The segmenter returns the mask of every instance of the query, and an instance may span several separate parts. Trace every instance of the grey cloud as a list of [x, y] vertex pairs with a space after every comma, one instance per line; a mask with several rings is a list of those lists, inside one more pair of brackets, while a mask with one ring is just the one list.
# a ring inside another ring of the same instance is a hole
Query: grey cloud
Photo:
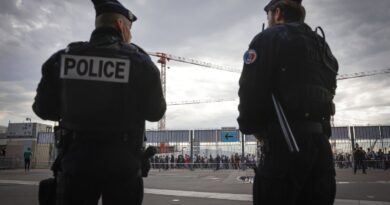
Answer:
[[18, 41], [14, 40], [9, 40], [5, 42], [6, 45], [10, 47], [21, 47], [22, 45], [22, 43]]
[[375, 106], [374, 106], [371, 104], [360, 104], [354, 107], [350, 107], [346, 108], [343, 110], [344, 112], [347, 111], [358, 111], [365, 110], [371, 108], [379, 108], [379, 109], [381, 108], [388, 107], [390, 102], [382, 102], [384, 103], [375, 104]]
[[10, 14], [11, 13], [16, 13], [18, 9], [17, 10], [16, 2], [18, 1], [12, 0], [3, 0], [2, 2], [2, 6], [0, 8], [0, 13]]
[[353, 79], [347, 81], [343, 81], [340, 85], [340, 92], [336, 96], [336, 120], [340, 119], [352, 123], [375, 124], [390, 123], [390, 118], [389, 114], [390, 110], [390, 100], [389, 96], [390, 90], [390, 83], [388, 73], [387, 75], [372, 77]]
[[23, 121], [27, 117], [33, 118], [35, 121], [39, 119], [32, 113], [31, 106], [33, 97], [35, 93], [30, 90], [30, 87], [35, 83], [26, 81], [21, 82], [11, 81], [5, 82], [0, 82], [0, 116], [1, 116], [0, 120], [1, 124], [5, 124], [8, 120], [15, 121]]
[[20, 92], [18, 93], [9, 93], [1, 97], [0, 98], [0, 104], [1, 104], [12, 107], [13, 106], [20, 103], [23, 104], [27, 103], [30, 104], [31, 100], [34, 96], [34, 92]]
[[[181, 129], [189, 128], [193, 129], [204, 128], [213, 128], [231, 126], [238, 126], [235, 119], [237, 115], [235, 108], [236, 107], [235, 102], [222, 102], [224, 103], [203, 104], [192, 106], [179, 106], [175, 107], [168, 111], [167, 115], [168, 117], [167, 122], [167, 126], [170, 127]], [[219, 109], [209, 109], [212, 108], [217, 108]]]
[[308, 16], [308, 21], [313, 25], [317, 25], [321, 22], [327, 34], [327, 38], [337, 57], [339, 55], [342, 68], [345, 72], [350, 72], [354, 70], [368, 70], [370, 69], [359, 65], [359, 61], [373, 55], [377, 55], [382, 52], [389, 54], [390, 40], [385, 36], [390, 36], [390, 26], [388, 9], [390, 8], [390, 2], [386, 0], [376, 0], [375, 3], [371, 1], [355, 0], [345, 0], [335, 2], [331, 1], [318, 0], [307, 2]]
[[[33, 1], [21, 1], [20, 6], [16, 6], [16, 1], [10, 1], [6, 0], [4, 5], [0, 11], [0, 16], [8, 21], [0, 21], [0, 42], [2, 45], [0, 48], [0, 80], [15, 80], [17, 81], [26, 79], [38, 81], [40, 76], [40, 67], [45, 60], [49, 58], [52, 53], [64, 47], [72, 41], [87, 40], [93, 27], [93, 4], [89, 1], [51, 1], [47, 0]], [[86, 26], [89, 18], [91, 27]], [[89, 12], [85, 12], [87, 7]]]
[[[269, 1], [248, 0], [244, 1], [230, 0], [188, 1], [168, 0], [160, 1], [139, 0], [138, 1], [121, 1], [140, 18], [133, 26], [134, 41], [149, 51], [161, 51], [181, 56], [195, 58], [240, 69], [242, 65], [242, 56], [253, 36], [260, 31], [262, 22], [267, 21], [262, 7]], [[0, 96], [10, 96], [19, 107], [12, 108], [13, 115], [9, 114], [1, 120], [0, 124], [5, 122], [14, 115], [22, 115], [31, 114], [31, 108], [26, 104], [31, 104], [33, 99], [28, 100], [28, 95], [21, 94], [34, 92], [40, 77], [40, 66], [54, 52], [66, 46], [70, 41], [87, 41], [93, 28], [95, 12], [91, 1], [67, 0], [4, 0], [0, 8], [0, 17], [6, 20], [0, 21], [0, 81], [13, 81], [14, 85], [21, 84], [22, 90], [0, 88]], [[389, 0], [375, 0], [375, 2], [362, 0], [314, 0], [304, 2], [308, 12], [307, 19], [311, 26], [321, 25], [325, 30], [328, 42], [340, 63], [340, 73], [348, 73], [386, 68], [390, 51], [390, 15], [388, 11], [390, 4]], [[237, 96], [238, 76], [201, 69], [187, 68], [186, 64], [169, 62], [172, 68], [168, 73], [168, 101], [228, 98]], [[355, 109], [340, 111], [337, 115], [352, 119], [354, 114], [358, 116], [364, 115], [364, 107], [374, 107], [378, 113], [369, 119], [376, 121], [390, 122], [384, 111], [389, 97], [387, 93], [377, 91], [389, 87], [390, 82], [388, 77], [370, 77], [360, 81], [355, 80], [340, 82], [338, 93], [336, 98], [341, 107], [355, 107]], [[184, 127], [214, 127], [224, 124], [236, 124], [237, 107], [234, 103], [215, 103], [211, 104], [169, 108], [168, 114], [169, 126]], [[364, 92], [368, 97], [364, 103], [358, 100]], [[0, 105], [0, 110], [11, 108]], [[15, 2], [22, 2], [19, 6]]]
[[[167, 92], [168, 102], [175, 101], [198, 100], [221, 99], [226, 99], [237, 98], [238, 83], [239, 74], [223, 72], [224, 71], [212, 70], [195, 66], [193, 67], [173, 68], [169, 70], [167, 74], [168, 77]], [[181, 97], [181, 99], [169, 99], [170, 96], [187, 96], [185, 100]]]
[[[147, 35], [142, 37], [141, 42], [148, 47], [154, 48], [158, 47], [147, 42], [148, 40], [153, 39], [151, 42], [158, 43], [160, 49], [164, 48], [168, 50], [175, 50], [183, 46], [188, 46], [189, 41], [194, 38], [199, 39], [204, 39], [222, 31], [226, 30], [233, 25], [239, 22], [244, 24], [248, 16], [259, 13], [258, 1], [247, 1], [244, 3], [232, 0], [222, 2], [217, 0], [196, 2], [170, 0], [168, 1], [159, 1], [146, 5], [136, 5], [133, 11], [137, 14], [138, 9], [140, 18], [139, 25], [135, 24], [135, 32], [140, 32]], [[193, 44], [190, 46], [201, 47], [213, 42], [207, 41], [203, 41], [201, 45]], [[153, 24], [153, 28], [142, 26], [142, 22], [149, 25]], [[153, 29], [158, 32], [149, 32]], [[246, 39], [244, 41], [250, 41]]]

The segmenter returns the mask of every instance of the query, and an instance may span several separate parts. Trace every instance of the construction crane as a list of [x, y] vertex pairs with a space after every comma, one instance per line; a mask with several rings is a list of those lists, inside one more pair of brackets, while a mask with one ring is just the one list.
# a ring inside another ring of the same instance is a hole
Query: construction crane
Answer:
[[170, 102], [166, 104], [169, 106], [186, 105], [197, 104], [211, 103], [222, 102], [226, 102], [239, 100], [236, 98], [228, 98], [226, 99], [213, 99], [197, 100], [186, 101], [174, 102]]
[[[154, 56], [159, 58], [157, 62], [162, 65], [161, 66], [160, 76], [161, 78], [162, 88], [164, 97], [166, 97], [166, 65], [169, 60], [175, 61], [190, 64], [196, 65], [209, 68], [225, 71], [236, 73], [240, 73], [240, 71], [226, 66], [221, 66], [219, 65], [206, 62], [197, 60], [190, 58], [181, 57], [159, 52], [148, 52], [149, 55]], [[158, 124], [158, 129], [160, 130], [164, 130], [165, 128], [166, 122], [166, 118], [165, 114], [161, 120], [160, 120]]]
[[364, 72], [360, 72], [349, 74], [343, 74], [338, 76], [337, 79], [339, 80], [343, 80], [355, 78], [358, 78], [371, 76], [385, 74], [389, 74], [390, 72], [390, 68], [388, 68], [381, 70], [377, 70]]
[[207, 62], [194, 59], [191, 58], [181, 57], [169, 54], [158, 52], [148, 52], [149, 55], [154, 56], [159, 58], [158, 63], [166, 65], [167, 61], [173, 60], [174, 61], [190, 64], [196, 65], [213, 69], [230, 72], [237, 73], [241, 73], [241, 70], [226, 66], [223, 66]]
[[[362, 72], [347, 74], [343, 74], [338, 76], [337, 79], [340, 80], [344, 80], [357, 78], [366, 77], [383, 74], [390, 74], [390, 69], [383, 69], [385, 70], [372, 71], [366, 72]], [[230, 98], [226, 99], [213, 99], [197, 100], [187, 101], [173, 102], [169, 102], [168, 105], [171, 106], [187, 105], [196, 104], [212, 103], [221, 102], [229, 102], [236, 101], [239, 99], [235, 98]]]
[[[166, 97], [166, 68], [167, 62], [171, 60], [174, 61], [190, 64], [204, 67], [213, 69], [235, 73], [241, 73], [241, 70], [226, 66], [223, 66], [211, 63], [190, 58], [182, 57], [164, 53], [160, 52], [147, 52], [151, 56], [157, 57], [159, 58], [157, 62], [161, 65], [161, 69], [160, 74], [163, 92], [164, 97]], [[338, 80], [344, 80], [348, 79], [365, 77], [384, 74], [390, 74], [390, 67], [382, 70], [377, 70], [365, 72], [360, 72], [349, 74], [342, 74], [337, 77]], [[178, 102], [172, 102], [167, 104], [171, 106], [207, 103], [219, 102], [234, 101], [238, 99], [231, 99], [204, 100], [198, 100]], [[164, 130], [166, 125], [166, 117], [165, 114], [158, 124], [158, 130]]]

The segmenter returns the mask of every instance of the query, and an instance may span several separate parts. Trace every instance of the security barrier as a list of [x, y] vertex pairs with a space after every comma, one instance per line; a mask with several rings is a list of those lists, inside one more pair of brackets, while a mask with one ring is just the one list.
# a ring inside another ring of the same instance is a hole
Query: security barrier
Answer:
[[0, 157], [0, 169], [10, 169], [15, 168], [15, 158], [7, 157]]
[[[210, 169], [236, 168], [249, 163], [259, 160], [260, 146], [256, 138], [252, 135], [244, 135], [234, 128], [223, 128], [221, 129], [181, 130], [149, 130], [145, 132], [146, 140], [146, 146], [156, 146], [158, 151], [157, 158], [152, 159], [156, 166], [159, 164], [165, 168], [168, 163], [168, 167], [179, 168], [186, 167]], [[357, 146], [361, 147], [365, 150], [369, 150], [367, 159], [371, 160], [367, 162], [368, 167], [374, 167], [383, 168], [387, 167], [387, 160], [383, 163], [378, 162], [374, 163], [372, 160], [383, 160], [375, 153], [383, 153], [383, 156], [389, 156], [390, 148], [390, 126], [344, 126], [344, 127], [332, 127], [332, 135], [329, 140], [335, 155], [336, 166], [343, 167], [349, 167], [353, 160], [351, 156], [353, 148]], [[54, 145], [54, 134], [51, 132], [41, 132], [36, 139], [20, 140], [14, 140], [10, 139], [7, 145], [7, 155], [0, 162], [1, 168], [19, 168], [23, 167], [23, 153], [27, 147], [31, 147], [33, 151], [33, 157], [31, 162], [33, 168], [47, 168], [51, 166], [57, 154], [57, 150]]]

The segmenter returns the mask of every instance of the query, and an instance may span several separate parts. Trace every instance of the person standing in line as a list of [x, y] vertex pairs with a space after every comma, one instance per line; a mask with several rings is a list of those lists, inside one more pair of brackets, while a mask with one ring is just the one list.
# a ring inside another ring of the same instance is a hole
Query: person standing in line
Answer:
[[32, 152], [30, 147], [28, 147], [26, 151], [24, 153], [24, 164], [25, 172], [29, 172], [30, 170], [31, 158], [33, 153]]
[[357, 170], [357, 169], [361, 168], [364, 175], [365, 173], [366, 175], [366, 166], [365, 162], [364, 162], [366, 158], [366, 154], [362, 147], [359, 147], [355, 149], [353, 154], [354, 160], [354, 174], [356, 174]]
[[145, 130], [145, 121], [156, 122], [162, 118], [166, 110], [166, 102], [163, 94], [159, 71], [146, 52], [131, 42], [131, 28], [137, 17], [117, 0], [92, 0], [96, 11], [95, 28], [89, 41], [70, 43], [68, 47], [53, 54], [42, 66], [42, 78], [37, 89], [37, 93], [33, 106], [33, 111], [41, 118], [47, 120], [58, 121], [60, 126], [56, 128], [56, 135], [59, 139], [58, 146], [60, 150], [52, 169], [56, 177], [57, 205], [72, 205], [97, 204], [100, 196], [104, 205], [115, 205], [142, 204], [143, 196], [143, 182], [142, 177], [146, 177], [149, 170], [149, 157], [153, 155], [153, 150], [144, 150]]
[[[257, 169], [253, 186], [253, 205], [268, 205], [280, 204], [287, 205], [306, 204], [329, 205], [334, 203], [336, 187], [334, 162], [331, 147], [328, 139], [331, 135], [331, 118], [335, 113], [335, 106], [333, 102], [336, 88], [336, 77], [338, 70], [338, 64], [325, 40], [324, 34], [320, 35], [315, 32], [304, 22], [306, 13], [304, 8], [301, 4], [301, 0], [273, 0], [264, 8], [268, 18], [268, 28], [254, 37], [247, 51], [244, 55], [244, 66], [239, 83], [240, 87], [238, 92], [240, 98], [238, 122], [240, 130], [243, 134], [252, 134], [264, 144], [264, 162]], [[286, 139], [287, 127], [280, 123], [287, 121], [295, 138], [298, 149], [290, 151]], [[284, 110], [284, 121], [280, 110]], [[323, 33], [321, 28], [315, 29]]]
[[6, 148], [3, 148], [1, 152], [2, 157], [3, 156], [6, 156]]

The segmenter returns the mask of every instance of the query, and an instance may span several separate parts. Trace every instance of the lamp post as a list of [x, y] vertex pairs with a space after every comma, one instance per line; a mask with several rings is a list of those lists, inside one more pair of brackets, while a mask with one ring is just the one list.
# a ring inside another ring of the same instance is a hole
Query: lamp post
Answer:
[[25, 130], [26, 128], [27, 134], [31, 134], [31, 137], [33, 137], [32, 127], [31, 122], [31, 118], [27, 117], [26, 118], [25, 120], [29, 123], [26, 123]]
[[182, 155], [184, 158], [184, 149], [186, 149], [186, 147], [182, 147], [181, 153], [182, 151]]

